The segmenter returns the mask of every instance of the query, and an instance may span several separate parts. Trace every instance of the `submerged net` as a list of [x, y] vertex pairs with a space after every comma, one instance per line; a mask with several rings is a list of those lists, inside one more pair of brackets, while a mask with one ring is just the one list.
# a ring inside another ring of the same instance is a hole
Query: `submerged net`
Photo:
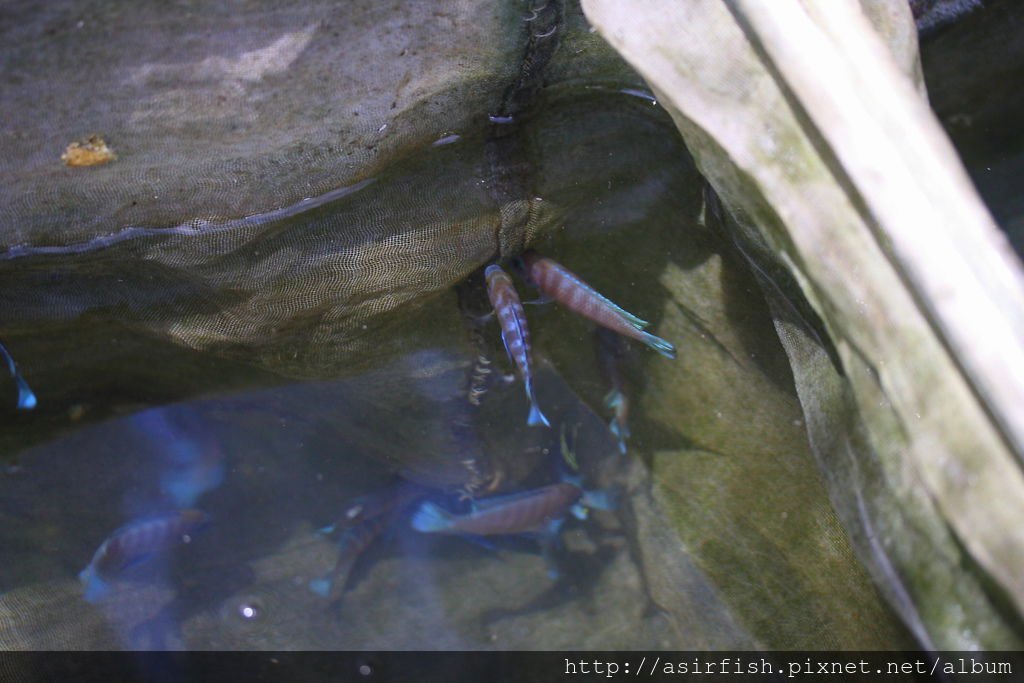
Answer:
[[[697, 2], [620, 17], [612, 3], [585, 2], [590, 21], [659, 90], [658, 95], [591, 28], [575, 3], [246, 3], [245, 10], [132, 2], [5, 3], [2, 34], [4, 116], [0, 122], [0, 319], [3, 337], [42, 401], [37, 415], [20, 416], [2, 436], [6, 452], [117, 412], [241, 386], [263, 386], [297, 378], [339, 378], [416, 356], [425, 346], [470, 354], [453, 288], [494, 259], [515, 256], [528, 243], [555, 256], [628, 309], [654, 318], [659, 332], [681, 347], [675, 366], [646, 360], [634, 372], [638, 421], [629, 520], [646, 587], [675, 627], [667, 647], [878, 647], [910, 643], [904, 625], [922, 645], [964, 649], [1018, 644], [1013, 617], [1019, 597], [1000, 568], [1017, 558], [1014, 536], [1008, 550], [992, 551], [1005, 529], [994, 524], [976, 543], [963, 539], [983, 519], [944, 504], [933, 479], [921, 480], [910, 452], [926, 448], [956, 464], [971, 447], [1005, 456], [1007, 448], [974, 404], [968, 425], [963, 415], [931, 414], [927, 428], [912, 426], [866, 338], [891, 321], [853, 316], [816, 279], [822, 253], [804, 247], [799, 193], [765, 196], [761, 171], [801, 187], [802, 171], [827, 167], [783, 104], [800, 95], [780, 89], [752, 45], [743, 3]], [[580, 327], [551, 314], [534, 330], [540, 352], [593, 406], [602, 394], [589, 353], [579, 353]], [[459, 483], [443, 457], [415, 451], [419, 424], [396, 430], [393, 442], [353, 437], [353, 446], [411, 476], [444, 487]], [[380, 408], [391, 420], [418, 414], [429, 390], [404, 396], [402, 378], [385, 387], [395, 393], [373, 394], [381, 375], [365, 374], [341, 405], [349, 416]], [[864, 3], [904, 72], [917, 75], [917, 50], [910, 10], [901, 3]], [[25, 620], [21, 606], [45, 601], [32, 586], [0, 603], [0, 609], [17, 612], [0, 641], [16, 648], [20, 634], [48, 628]], [[843, 187], [823, 171], [808, 193], [857, 213]], [[881, 264], [869, 239], [834, 270]], [[691, 89], [679, 92], [645, 61], [658, 53]], [[664, 109], [673, 115], [702, 171], [718, 192], [706, 190]], [[79, 167], [61, 160], [69, 145], [101, 150]], [[907, 383], [932, 381], [911, 348]], [[947, 357], [937, 387], [964, 381]], [[875, 31], [858, 13], [857, 31]], [[772, 135], [742, 134], [776, 125]]]

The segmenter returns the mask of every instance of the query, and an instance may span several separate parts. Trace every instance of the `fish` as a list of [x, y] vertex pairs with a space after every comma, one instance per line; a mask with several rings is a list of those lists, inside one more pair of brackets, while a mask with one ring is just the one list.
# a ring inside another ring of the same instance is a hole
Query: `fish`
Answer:
[[178, 509], [190, 508], [204, 494], [220, 486], [226, 476], [225, 454], [217, 437], [200, 416], [183, 407], [172, 409], [163, 408], [144, 411], [131, 417], [131, 425], [153, 444], [151, 451], [163, 467], [160, 478], [161, 493]]
[[530, 403], [530, 409], [527, 424], [532, 426], [541, 425], [550, 427], [550, 423], [538, 406], [533, 386], [530, 336], [523, 307], [510, 276], [498, 264], [491, 264], [486, 268], [485, 273], [489, 298], [499, 320], [503, 343], [510, 359], [518, 369], [524, 382], [526, 395]]
[[423, 503], [412, 517], [411, 524], [413, 529], [425, 533], [465, 534], [483, 536], [544, 532], [553, 524], [557, 527], [558, 522], [579, 503], [591, 507], [606, 509], [612, 504], [610, 498], [600, 491], [585, 491], [577, 482], [561, 481], [539, 488], [500, 496], [478, 499], [471, 512], [463, 514], [452, 513], [429, 501]]
[[530, 249], [521, 255], [525, 277], [542, 293], [575, 313], [592, 321], [600, 326], [643, 343], [671, 360], [676, 357], [675, 347], [669, 342], [646, 331], [648, 322], [630, 313], [599, 293], [574, 273], [552, 259], [542, 256]]
[[16, 408], [20, 410], [33, 410], [37, 405], [38, 401], [36, 396], [19, 370], [12, 356], [4, 344], [0, 342], [0, 355], [2, 355], [8, 367], [9, 373], [15, 381], [18, 391], [16, 402]]
[[597, 358], [610, 389], [604, 398], [604, 406], [613, 413], [609, 425], [609, 430], [616, 437], [620, 453], [627, 455], [626, 441], [630, 436], [628, 418], [630, 405], [625, 390], [625, 385], [621, 367], [628, 351], [625, 341], [621, 337], [604, 328], [595, 328], [594, 336]]
[[319, 534], [333, 534], [340, 531], [337, 542], [339, 554], [335, 567], [322, 577], [310, 580], [308, 585], [311, 591], [325, 598], [337, 599], [344, 588], [353, 566], [362, 554], [408, 505], [426, 494], [427, 489], [421, 485], [404, 480], [399, 480], [386, 488], [354, 499], [346, 508], [342, 517], [333, 523], [318, 530]]
[[333, 600], [337, 599], [344, 590], [348, 578], [355, 563], [362, 554], [381, 534], [392, 523], [396, 511], [390, 512], [366, 519], [346, 527], [339, 537], [337, 545], [339, 554], [334, 568], [322, 577], [310, 580], [308, 585], [311, 591], [320, 596]]
[[210, 516], [198, 509], [187, 509], [149, 517], [140, 518], [115, 530], [97, 549], [90, 563], [77, 575], [83, 585], [85, 600], [96, 603], [106, 597], [110, 591], [109, 581], [128, 568], [145, 561], [154, 555], [165, 553], [178, 545], [190, 543], [193, 536], [210, 522]]
[[353, 499], [344, 510], [342, 517], [331, 524], [318, 530], [322, 534], [331, 534], [337, 531], [343, 531], [379, 517], [388, 515], [403, 508], [417, 499], [425, 495], [427, 490], [424, 486], [405, 480], [398, 480], [397, 482], [383, 489]]

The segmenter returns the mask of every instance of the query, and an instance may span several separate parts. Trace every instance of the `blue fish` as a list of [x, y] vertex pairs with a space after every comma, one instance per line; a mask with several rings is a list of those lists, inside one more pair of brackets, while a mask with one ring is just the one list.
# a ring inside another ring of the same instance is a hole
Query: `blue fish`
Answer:
[[541, 425], [550, 427], [550, 423], [538, 407], [533, 385], [530, 335], [523, 307], [510, 276], [496, 263], [486, 267], [485, 276], [490, 300], [500, 323], [502, 338], [507, 354], [519, 371], [524, 382], [526, 395], [530, 403], [530, 410], [527, 422], [530, 426]]
[[14, 379], [18, 389], [18, 394], [16, 404], [17, 409], [24, 410], [33, 410], [37, 405], [37, 398], [20, 372], [12, 356], [4, 344], [0, 342], [0, 354], [5, 360], [10, 374]]
[[90, 563], [77, 575], [84, 586], [84, 598], [90, 602], [98, 602], [110, 593], [109, 581], [130, 567], [144, 562], [154, 555], [165, 553], [176, 546], [191, 542], [192, 537], [209, 523], [209, 516], [200, 510], [189, 509], [139, 519], [119, 528], [105, 540], [96, 551]]
[[[153, 409], [132, 416], [132, 423], [147, 439], [158, 444], [153, 450], [163, 462], [164, 468], [161, 474], [161, 491], [176, 508], [186, 508], [192, 506], [205, 493], [218, 487], [225, 478], [224, 452], [219, 442], [205, 423], [190, 411], [181, 414], [179, 409]], [[188, 418], [184, 420], [175, 420], [175, 416]], [[185, 426], [178, 425], [178, 421], [185, 421]]]

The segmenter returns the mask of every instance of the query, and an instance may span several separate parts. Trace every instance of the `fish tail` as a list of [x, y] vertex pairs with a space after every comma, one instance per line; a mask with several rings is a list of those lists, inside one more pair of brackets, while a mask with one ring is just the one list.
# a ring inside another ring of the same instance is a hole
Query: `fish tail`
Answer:
[[111, 590], [109, 583], [100, 577], [91, 564], [79, 573], [78, 577], [83, 584], [84, 590], [83, 596], [86, 601], [94, 604], [99, 602], [108, 596]]
[[603, 489], [597, 490], [584, 491], [580, 501], [585, 507], [608, 511], [616, 509], [618, 503], [616, 495], [611, 491]]
[[15, 377], [18, 388], [17, 408], [23, 410], [31, 410], [35, 408], [37, 404], [37, 398], [22, 375], [19, 372]]
[[613, 418], [609, 423], [609, 430], [616, 438], [620, 455], [626, 455], [627, 453], [626, 441], [629, 436], [628, 428], [626, 428], [621, 424], [617, 418]]
[[625, 399], [625, 398], [622, 392], [616, 389], [613, 389], [608, 392], [604, 398], [604, 404], [607, 409], [611, 409], [613, 410], [619, 407]]
[[323, 598], [329, 597], [332, 587], [332, 580], [327, 576], [326, 576], [310, 580], [308, 584], [309, 589], [315, 594]]
[[423, 533], [437, 533], [446, 531], [452, 528], [453, 524], [452, 515], [433, 503], [429, 502], [424, 502], [412, 517], [411, 524], [412, 528]]
[[13, 357], [4, 345], [0, 342], [0, 354], [4, 359], [8, 367], [10, 374], [14, 378], [18, 388], [17, 408], [23, 410], [31, 410], [37, 406], [37, 398], [18, 369]]
[[672, 359], [676, 359], [676, 348], [669, 342], [648, 332], [641, 332], [639, 338], [644, 344], [660, 353], [667, 358]]
[[548, 420], [541, 411], [537, 403], [535, 395], [533, 391], [532, 381], [526, 381], [526, 391], [530, 404], [530, 410], [527, 422], [528, 426], [535, 426], [542, 425], [548, 427], [552, 426]]
[[551, 427], [550, 423], [548, 420], [540, 410], [535, 401], [536, 400], [531, 400], [531, 404], [530, 411], [527, 422], [529, 426], [535, 426], [542, 425], [546, 427]]

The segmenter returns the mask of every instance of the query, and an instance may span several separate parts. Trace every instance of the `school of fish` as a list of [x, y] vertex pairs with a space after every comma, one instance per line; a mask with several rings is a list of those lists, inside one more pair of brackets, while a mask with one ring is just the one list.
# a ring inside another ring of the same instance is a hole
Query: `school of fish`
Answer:
[[[560, 480], [539, 487], [471, 499], [468, 508], [461, 499], [444, 502], [437, 491], [403, 480], [383, 490], [351, 501], [341, 518], [318, 533], [337, 536], [338, 558], [332, 570], [308, 582], [311, 591], [334, 601], [345, 591], [352, 568], [364, 551], [400, 518], [408, 519], [410, 527], [420, 533], [457, 535], [473, 538], [522, 535], [537, 539], [544, 550], [554, 544], [568, 514], [584, 520], [589, 509], [613, 510], [614, 502], [608, 491], [586, 489], [576, 471], [575, 453], [568, 445], [562, 423]], [[133, 420], [138, 429], [165, 445], [161, 491], [174, 510], [161, 514], [137, 518], [113, 532], [95, 552], [90, 563], [79, 574], [87, 601], [102, 601], [111, 591], [111, 583], [129, 568], [185, 545], [210, 522], [207, 514], [191, 507], [198, 497], [222, 483], [225, 468], [215, 445], [207, 444], [157, 410], [138, 414]], [[528, 250], [512, 266], [524, 281], [538, 290], [545, 301], [553, 301], [594, 323], [595, 352], [609, 389], [604, 405], [612, 414], [609, 426], [621, 453], [626, 454], [628, 403], [622, 366], [629, 352], [625, 339], [637, 340], [671, 359], [676, 355], [672, 344], [646, 331], [648, 323], [615, 304], [561, 264]], [[552, 426], [540, 407], [534, 390], [531, 339], [525, 311], [512, 277], [496, 262], [484, 268], [487, 296], [499, 325], [502, 342], [510, 361], [523, 382], [529, 406], [528, 426]], [[18, 387], [17, 409], [28, 410], [37, 402], [7, 349], [0, 343], [0, 353]], [[469, 391], [466, 400], [479, 402], [485, 390]]]

